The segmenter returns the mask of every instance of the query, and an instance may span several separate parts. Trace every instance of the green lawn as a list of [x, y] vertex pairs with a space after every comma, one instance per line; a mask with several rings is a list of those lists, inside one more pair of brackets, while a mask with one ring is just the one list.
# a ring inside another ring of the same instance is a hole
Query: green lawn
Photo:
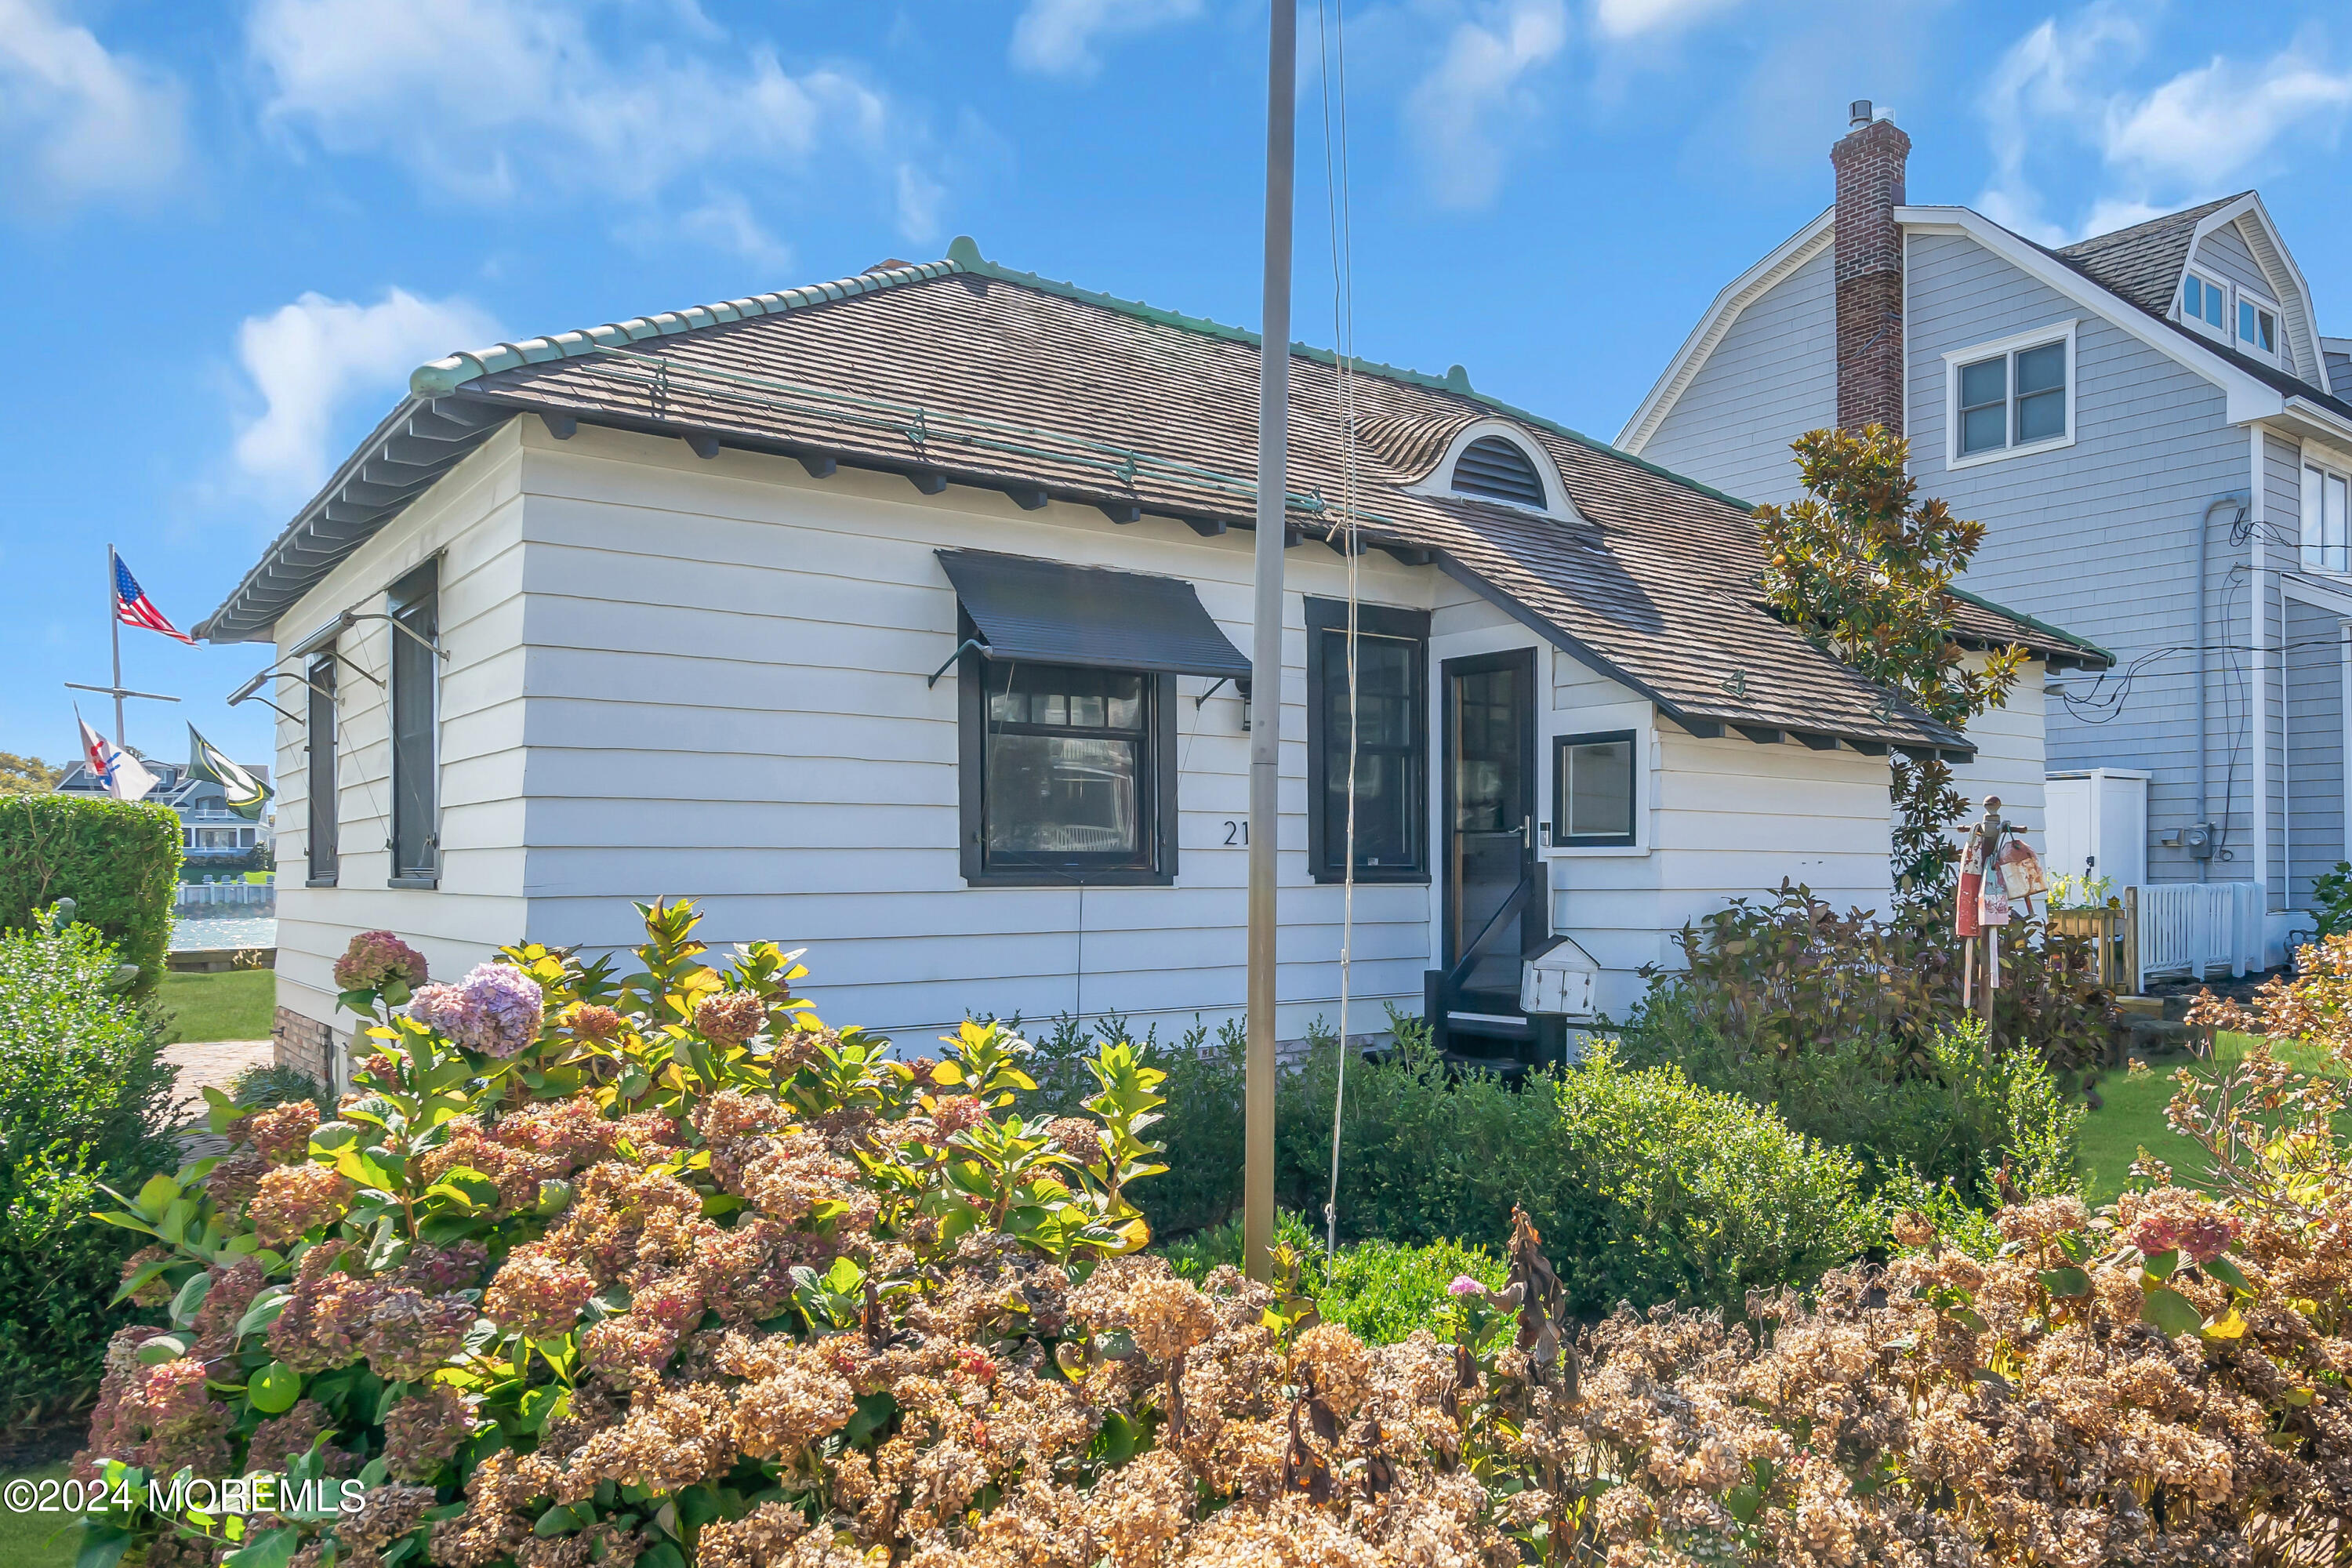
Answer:
[[[10, 1568], [70, 1568], [76, 1558], [79, 1533], [69, 1530], [61, 1534], [56, 1533], [71, 1520], [63, 1513], [16, 1512], [0, 1506], [0, 1563]], [[6, 1479], [21, 1475], [37, 1479], [64, 1477], [68, 1466], [61, 1461], [35, 1469], [6, 1473]]]
[[170, 1037], [173, 1041], [258, 1040], [269, 1037], [274, 1013], [274, 970], [247, 970], [209, 973], [167, 973], [159, 992], [162, 1005], [174, 1016]]
[[[2176, 1090], [2172, 1074], [2183, 1066], [2201, 1071], [2240, 1061], [2252, 1037], [2225, 1033], [2218, 1039], [2214, 1064], [2180, 1053], [2166, 1053], [2149, 1058], [2149, 1071], [2138, 1073], [2111, 1072], [2102, 1075], [2097, 1087], [2105, 1105], [2084, 1115], [2078, 1143], [2078, 1163], [2087, 1197], [2094, 1203], [2112, 1202], [2128, 1181], [2130, 1167], [2141, 1146], [2171, 1164], [2176, 1179], [2186, 1184], [2198, 1184], [2208, 1168], [2201, 1150], [2193, 1142], [2172, 1132], [2166, 1124], [2165, 1110]], [[2325, 1051], [2298, 1041], [2273, 1042], [2273, 1051], [2298, 1069], [2314, 1073], [2336, 1071]]]

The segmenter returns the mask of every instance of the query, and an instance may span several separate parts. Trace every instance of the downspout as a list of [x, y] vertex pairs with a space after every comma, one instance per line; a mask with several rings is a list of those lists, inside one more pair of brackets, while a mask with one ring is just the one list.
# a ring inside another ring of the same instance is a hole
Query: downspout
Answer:
[[[2201, 514], [2198, 545], [2195, 592], [2197, 641], [2195, 654], [2197, 758], [2196, 763], [2198, 823], [2210, 823], [2208, 747], [2208, 626], [2207, 606], [2210, 531], [2213, 513], [2225, 505], [2238, 505], [2242, 517], [2250, 501], [2249, 492], [2230, 492], [2211, 500]], [[2198, 864], [2200, 882], [2209, 879], [2210, 859], [2200, 859]]]

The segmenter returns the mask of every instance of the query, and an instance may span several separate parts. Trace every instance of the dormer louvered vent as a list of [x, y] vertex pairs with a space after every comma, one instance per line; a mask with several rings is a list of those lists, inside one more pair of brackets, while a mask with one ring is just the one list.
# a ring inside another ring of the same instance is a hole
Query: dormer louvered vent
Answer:
[[1463, 452], [1453, 471], [1452, 489], [1461, 493], [1517, 503], [1539, 509], [1545, 508], [1547, 500], [1543, 482], [1528, 454], [1519, 446], [1502, 437], [1489, 436], [1474, 440]]

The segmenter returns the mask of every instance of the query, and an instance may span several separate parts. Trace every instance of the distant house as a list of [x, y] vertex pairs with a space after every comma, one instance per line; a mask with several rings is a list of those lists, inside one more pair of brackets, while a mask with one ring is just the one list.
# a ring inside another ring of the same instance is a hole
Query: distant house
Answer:
[[[392, 928], [447, 973], [518, 937], [606, 948], [632, 939], [634, 898], [693, 896], [714, 944], [763, 936], [808, 946], [823, 1011], [919, 1039], [976, 1009], [1038, 1017], [1117, 1009], [1164, 1034], [1244, 1004], [1246, 725], [1283, 709], [1280, 1035], [1336, 1016], [1347, 796], [1348, 497], [1359, 532], [1355, 1024], [1436, 997], [1462, 1049], [1526, 1048], [1521, 961], [1566, 936], [1591, 955], [1603, 1008], [1627, 1007], [1683, 921], [1790, 877], [1842, 901], [1885, 904], [1890, 752], [1961, 759], [2030, 796], [2042, 779], [2039, 718], [1971, 739], [1890, 700], [1759, 607], [1754, 524], [1724, 496], [1444, 378], [1366, 365], [1347, 384], [1328, 353], [1294, 349], [1293, 477], [1283, 689], [1248, 684], [1257, 360], [1254, 335], [1006, 270], [960, 239], [945, 259], [437, 360], [198, 631], [211, 641], [271, 643], [287, 835], [278, 967], [281, 1049], [315, 1066], [336, 1047], [331, 961], [356, 931]], [[2070, 637], [1970, 604], [1964, 635], [2069, 666], [2102, 657]], [[1341, 407], [1357, 409], [1357, 472], [1344, 475]]]
[[[230, 811], [220, 784], [191, 776], [184, 764], [160, 762], [141, 754], [140, 760], [158, 780], [146, 801], [171, 806], [181, 818], [184, 845], [184, 878], [201, 880], [211, 875], [232, 876], [268, 855], [273, 845], [273, 825], [268, 815], [255, 822]], [[54, 788], [60, 793], [103, 795], [106, 787], [84, 762], [69, 765]], [[268, 766], [254, 764], [247, 769], [265, 784], [271, 774]]]
[[[1962, 206], [1915, 205], [1905, 188], [1909, 138], [1859, 103], [1853, 131], [1833, 148], [1835, 203], [1722, 289], [1617, 438], [1622, 449], [1759, 502], [1789, 499], [1798, 488], [1788, 443], [1821, 425], [1880, 422], [1907, 433], [1922, 491], [1989, 525], [1969, 586], [2114, 649], [2124, 674], [2052, 681], [2046, 750], [2078, 819], [2053, 824], [2068, 871], [2105, 850], [2104, 871], [2124, 883], [2242, 883], [2255, 944], [2273, 962], [2319, 876], [2347, 857], [2345, 695], [2352, 679], [2352, 578], [2345, 504], [2352, 456], [2352, 342], [2323, 336], [2304, 276], [2258, 194], [2249, 191], [2053, 250]], [[2105, 795], [2134, 816], [2093, 831], [2090, 802]]]

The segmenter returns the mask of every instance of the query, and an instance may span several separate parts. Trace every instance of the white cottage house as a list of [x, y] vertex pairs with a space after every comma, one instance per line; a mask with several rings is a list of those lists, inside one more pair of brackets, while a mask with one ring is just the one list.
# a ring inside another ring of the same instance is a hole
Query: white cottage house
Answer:
[[[1294, 490], [1282, 689], [1248, 689], [1256, 338], [1001, 268], [959, 239], [945, 260], [452, 356], [431, 364], [199, 631], [273, 647], [252, 687], [280, 708], [280, 1055], [322, 1068], [336, 1047], [331, 961], [355, 931], [389, 927], [451, 973], [519, 937], [603, 949], [632, 940], [634, 899], [694, 897], [715, 944], [767, 936], [806, 948], [822, 1013], [919, 1039], [968, 1014], [1120, 1013], [1165, 1033], [1244, 1003], [1246, 725], [1279, 703], [1284, 738], [1279, 1035], [1337, 1015], [1347, 780], [1346, 615], [1351, 575], [1359, 613], [1355, 1020], [1435, 1000], [1460, 1050], [1528, 1050], [1521, 961], [1568, 937], [1592, 962], [1601, 1009], [1627, 1008], [1684, 921], [1790, 878], [1839, 902], [1883, 907], [1888, 893], [1888, 754], [1895, 750], [1968, 762], [1970, 784], [2037, 807], [2042, 767], [2038, 710], [1961, 735], [1892, 701], [1759, 607], [1754, 524], [1728, 498], [1443, 378], [1293, 351]], [[2088, 644], [1976, 602], [1962, 605], [1966, 640], [2022, 644], [2050, 665], [2105, 662]], [[1351, 480], [1339, 409], [1357, 411]]]

